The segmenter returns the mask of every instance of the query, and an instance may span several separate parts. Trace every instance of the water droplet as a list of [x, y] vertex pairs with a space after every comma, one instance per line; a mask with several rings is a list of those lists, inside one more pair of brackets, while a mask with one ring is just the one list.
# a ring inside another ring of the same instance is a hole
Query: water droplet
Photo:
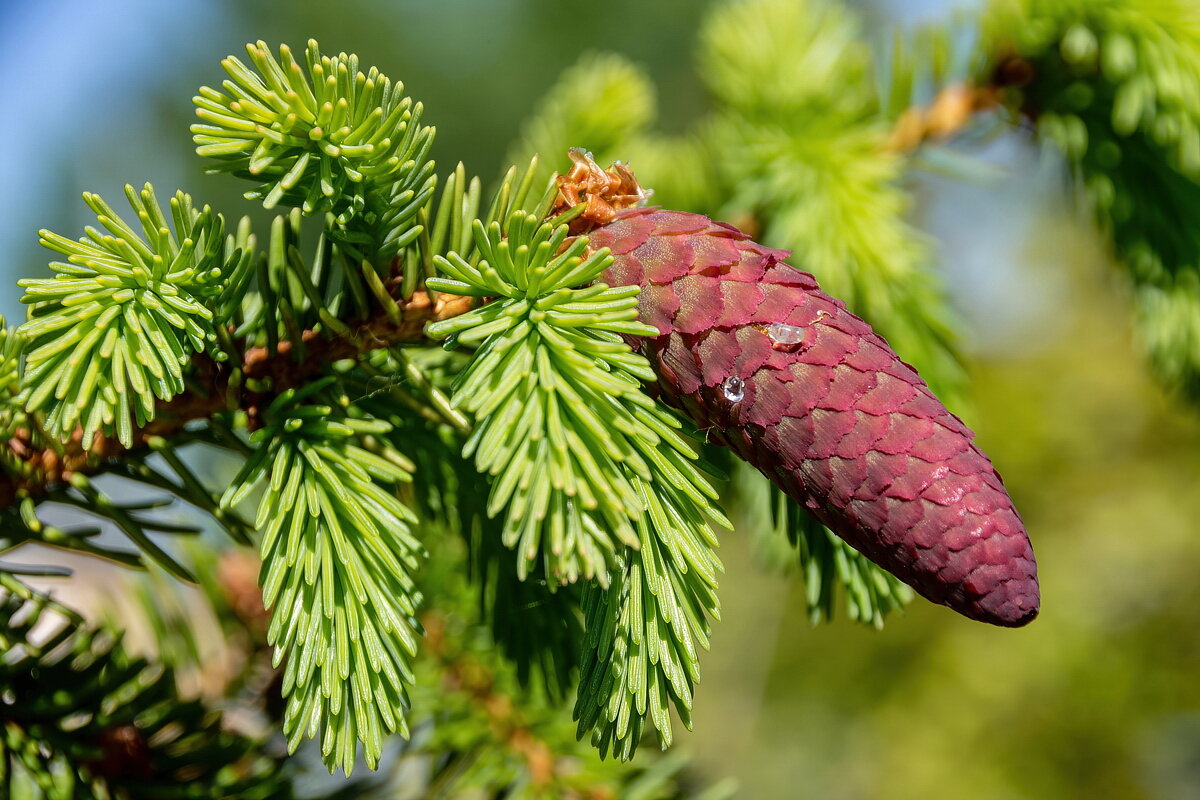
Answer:
[[741, 401], [744, 396], [744, 382], [740, 377], [732, 376], [725, 379], [723, 383], [723, 393], [727, 400], [735, 403]]
[[789, 346], [801, 344], [805, 335], [805, 329], [799, 327], [781, 323], [773, 323], [767, 327], [767, 333], [774, 345], [785, 346]]

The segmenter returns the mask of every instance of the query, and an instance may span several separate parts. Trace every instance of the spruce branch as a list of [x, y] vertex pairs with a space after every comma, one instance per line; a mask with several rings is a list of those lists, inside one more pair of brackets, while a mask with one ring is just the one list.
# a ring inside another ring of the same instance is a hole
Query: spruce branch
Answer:
[[517, 577], [525, 578], [539, 556], [547, 575], [560, 582], [587, 576], [595, 582], [584, 591], [610, 600], [585, 600], [588, 621], [577, 711], [580, 736], [594, 729], [593, 741], [604, 754], [611, 748], [624, 759], [632, 757], [647, 715], [667, 744], [671, 739], [668, 707], [672, 702], [687, 719], [693, 682], [698, 679], [698, 650], [708, 646], [708, 616], [717, 616], [716, 575], [720, 570], [709, 520], [728, 524], [711, 503], [714, 496], [706, 479], [691, 462], [697, 455], [676, 432], [679, 422], [641, 394], [640, 382], [655, 379], [643, 357], [634, 354], [620, 337], [656, 335], [657, 331], [635, 321], [637, 286], [614, 289], [594, 281], [612, 262], [607, 250], [589, 251], [585, 236], [569, 240], [564, 219], [541, 223], [532, 215], [516, 213], [506, 225], [475, 226], [475, 263], [455, 254], [436, 263], [449, 278], [430, 278], [428, 287], [500, 299], [453, 320], [431, 326], [430, 335], [479, 346], [471, 363], [456, 382], [454, 398], [477, 418], [467, 449], [481, 471], [496, 474], [488, 507], [489, 517], [508, 506], [501, 541], [518, 550]]
[[[168, 401], [185, 391], [185, 372], [194, 354], [212, 351], [217, 338], [215, 327], [248, 278], [251, 253], [238, 250], [226, 256], [223, 219], [208, 208], [197, 210], [188, 196], [179, 191], [170, 202], [173, 229], [164, 215], [149, 183], [140, 193], [127, 185], [125, 194], [141, 225], [145, 239], [125, 223], [99, 196], [88, 193], [83, 198], [108, 233], [88, 227], [85, 238], [74, 241], [45, 230], [40, 233], [42, 245], [66, 256], [67, 261], [50, 264], [57, 275], [50, 279], [23, 279], [17, 283], [26, 289], [22, 302], [32, 305], [31, 317], [17, 332], [27, 340], [23, 381], [26, 410], [46, 410], [41, 426], [51, 437], [64, 442], [81, 426], [83, 450], [89, 448], [98, 433], [114, 434], [125, 448], [133, 444], [133, 431], [155, 419], [157, 401]], [[220, 361], [227, 356], [218, 349], [212, 353]]]
[[[417, 522], [458, 532], [468, 544], [491, 634], [475, 638], [511, 657], [521, 684], [537, 663], [552, 694], [581, 671], [574, 717], [603, 753], [631, 759], [649, 720], [664, 747], [672, 741], [671, 709], [688, 725], [701, 648], [707, 647], [720, 567], [711, 523], [726, 524], [696, 447], [676, 417], [642, 391], [657, 376], [628, 343], [660, 332], [636, 319], [639, 287], [595, 284], [612, 260], [566, 227], [582, 206], [547, 222], [535, 161], [520, 177], [511, 169], [485, 212], [482, 183], [459, 164], [436, 199], [431, 130], [401, 87], [349, 55], [323, 56], [313, 41], [299, 61], [283, 46], [275, 58], [262, 42], [248, 47], [249, 65], [230, 57], [222, 90], [200, 89], [194, 142], [213, 167], [255, 181], [249, 196], [293, 211], [273, 221], [265, 255], [257, 253], [247, 223], [227, 238], [219, 221], [178, 195], [173, 234], [149, 191], [132, 197], [146, 241], [94, 199], [109, 232], [78, 243], [46, 237], [70, 257], [58, 279], [26, 282], [35, 314], [19, 336], [0, 335], [0, 423], [7, 434], [0, 504], [21, 517], [29, 536], [89, 548], [92, 530], [59, 532], [36, 520], [36, 499], [62, 499], [115, 522], [142, 551], [189, 577], [146, 533], [193, 531], [154, 519], [143, 505], [113, 503], [89, 481], [98, 471], [124, 474], [190, 501], [244, 536], [250, 532], [232, 509], [259, 491], [255, 526], [261, 533], [263, 602], [273, 610], [267, 637], [283, 673], [288, 747], [317, 735], [329, 770], [352, 771], [362, 741], [367, 766], [376, 767], [388, 731], [406, 732], [422, 597], [414, 574], [425, 550], [411, 531]], [[730, 156], [703, 167], [693, 196], [753, 218], [879, 327], [944, 388], [960, 378], [939, 290], [922, 269], [923, 246], [903, 221], [905, 197], [894, 185], [903, 165], [878, 120], [880, 104], [853, 21], [834, 6], [754, 0], [713, 18], [706, 35], [707, 75], [721, 108], [673, 157], [701, 161], [716, 151]], [[851, 616], [874, 623], [905, 600], [903, 589], [775, 494], [773, 527], [793, 536], [809, 581], [810, 613], [830, 613], [836, 584], [845, 587]], [[548, 740], [501, 707], [509, 697], [435, 644], [432, 661], [478, 703], [540, 791], [561, 779]], [[629, 70], [626, 114], [580, 114], [558, 126], [531, 126], [530, 137], [548, 141], [589, 125], [613, 142], [641, 135], [654, 106], [648, 85]], [[173, 449], [195, 440], [236, 450], [247, 459], [230, 489], [218, 501]], [[963, 97], [950, 95], [918, 119], [916, 141], [961, 123]], [[574, 88], [619, 89], [622, 62], [599, 58], [595, 76], [577, 70]], [[473, 764], [454, 751], [430, 793], [450, 788]], [[301, 218], [316, 216], [323, 228], [311, 259], [301, 252]], [[403, 346], [435, 339], [473, 352], [422, 356]], [[579, 96], [565, 91], [545, 108], [569, 111]], [[577, 597], [582, 593], [585, 630], [580, 662]], [[21, 350], [32, 381], [19, 381]], [[249, 445], [231, 432], [245, 426]]]
[[404, 94], [402, 83], [394, 83], [372, 66], [364, 74], [355, 55], [322, 56], [315, 41], [310, 40], [300, 63], [283, 44], [277, 60], [264, 42], [246, 46], [250, 66], [231, 56], [221, 62], [230, 78], [222, 83], [222, 91], [203, 86], [194, 100], [201, 123], [192, 127], [198, 154], [216, 161], [209, 173], [229, 172], [259, 183], [246, 197], [261, 198], [266, 209], [281, 205], [299, 208], [306, 216], [329, 212], [335, 217], [330, 232], [352, 253], [381, 265], [420, 235], [414, 219], [432, 195], [436, 179], [428, 155], [435, 129], [420, 125], [422, 106]]
[[[384, 357], [382, 350], [372, 358], [372, 374], [353, 391], [367, 391], [355, 405], [375, 417], [389, 421], [393, 430], [385, 437], [397, 447], [403, 446], [415, 464], [412, 503], [424, 527], [452, 532], [467, 546], [466, 567], [472, 584], [462, 590], [477, 597], [477, 614], [489, 625], [491, 637], [504, 656], [514, 664], [519, 685], [544, 691], [547, 697], [560, 699], [574, 690], [574, 672], [578, 665], [582, 624], [577, 587], [562, 587], [548, 580], [541, 566], [523, 580], [518, 575], [518, 564], [502, 541], [503, 520], [487, 516], [488, 481], [460, 454], [470, 427], [460, 428], [437, 416], [422, 413], [426, 407], [409, 401], [413, 399], [393, 381], [378, 386], [374, 378], [403, 373], [402, 361]], [[461, 353], [426, 349], [404, 354], [410, 368], [417, 368], [434, 387], [447, 387], [468, 360]], [[450, 409], [453, 414], [465, 420], [460, 410]]]
[[[395, 298], [411, 286], [407, 273], [380, 278], [372, 265], [364, 263], [359, 295], [348, 311], [339, 306], [355, 284], [329, 265], [344, 255], [339, 247], [323, 236], [311, 265], [299, 254], [300, 218], [298, 211], [273, 221], [267, 254], [253, 261], [258, 283], [253, 291], [225, 292], [216, 304], [219, 319], [228, 323], [214, 328], [218, 345], [192, 357], [186, 374], [190, 392], [155, 406], [156, 419], [132, 430], [132, 447], [102, 435], [87, 449], [80, 430], [62, 444], [40, 434], [36, 417], [27, 420], [18, 403], [5, 414], [23, 424], [13, 424], [0, 491], [0, 506], [12, 508], [17, 500], [45, 499], [89, 475], [113, 470], [168, 491], [208, 511], [235, 536], [245, 540], [245, 525], [235, 515], [221, 508], [175, 457], [175, 478], [166, 478], [136, 463], [149, 449], [172, 460], [172, 447], [203, 436], [191, 422], [207, 421], [207, 443], [239, 451], [245, 447], [228, 429], [236, 423], [253, 430], [261, 425], [260, 414], [280, 393], [324, 374], [337, 362], [383, 351], [398, 343], [428, 344], [424, 324], [465, 312], [473, 299], [444, 293], [435, 295], [413, 288], [402, 301]], [[465, 197], [452, 188], [463, 183], [461, 168], [450, 181], [438, 213], [440, 237], [466, 229], [479, 210], [477, 181]], [[462, 413], [450, 407], [444, 392], [423, 382], [418, 370], [400, 353], [399, 373], [420, 386], [421, 400], [403, 391], [407, 402], [463, 431], [469, 426]], [[514, 167], [504, 179], [488, 214], [503, 214], [530, 201], [536, 161], [521, 175]], [[84, 530], [77, 536], [40, 523], [30, 509], [23, 506], [24, 540], [35, 539], [90, 552], [92, 531]], [[225, 244], [226, 256], [254, 251], [254, 239], [244, 222]], [[6, 336], [6, 369], [16, 372], [21, 339]], [[187, 573], [147, 539], [145, 549], [178, 575]], [[131, 565], [140, 564], [135, 554], [114, 550], [104, 554]], [[118, 524], [129, 532], [141, 529], [123, 520]]]
[[[192, 379], [198, 389], [157, 405], [154, 420], [133, 430], [130, 448], [114, 438], [97, 435], [89, 448], [85, 448], [78, 428], [63, 445], [45, 441], [34, 428], [18, 428], [5, 447], [5, 471], [0, 477], [0, 507], [8, 507], [23, 497], [41, 498], [54, 488], [67, 485], [74, 474], [93, 475], [108, 471], [114, 463], [130, 453], [146, 451], [148, 437], [170, 438], [182, 431], [187, 423], [225, 412], [233, 401], [247, 412], [250, 426], [255, 427], [261, 409], [274, 398], [274, 392], [301, 386], [320, 374], [329, 364], [393, 344], [428, 342], [423, 332], [427, 323], [456, 316], [470, 308], [468, 299], [441, 293], [436, 299], [421, 290], [405, 301], [393, 301], [396, 313], [369, 320], [331, 339], [315, 328], [303, 329], [295, 339], [278, 341], [274, 347], [256, 346], [246, 349], [237, 370], [203, 355], [195, 356]], [[273, 388], [272, 392], [251, 390], [250, 385]], [[307, 358], [297, 360], [296, 353], [302, 348]], [[240, 383], [231, 386], [234, 375]]]
[[[0, 314], [0, 439], [7, 440], [13, 436], [25, 420], [23, 404], [19, 401], [20, 387], [21, 355], [25, 342], [19, 334], [9, 328], [4, 317]], [[10, 452], [0, 447], [0, 458], [10, 457]]]
[[375, 454], [358, 445], [359, 438], [387, 433], [388, 423], [355, 415], [348, 398], [336, 392], [335, 379], [328, 376], [301, 389], [283, 391], [263, 413], [264, 426], [251, 436], [256, 448], [221, 501], [224, 508], [232, 508], [265, 482], [254, 525], [261, 531], [263, 603], [273, 611], [268, 641], [275, 649], [275, 666], [287, 659], [282, 691], [288, 702], [283, 722], [291, 752], [304, 737], [322, 735], [322, 753], [330, 770], [353, 772], [360, 740], [367, 765], [374, 769], [381, 753], [383, 735], [397, 730], [408, 735], [404, 716], [419, 628], [414, 617], [420, 598], [411, 576], [424, 549], [410, 533], [416, 517], [389, 488], [409, 480], [412, 467], [397, 451]]
[[638, 545], [624, 548], [609, 586], [590, 585], [585, 589], [584, 606], [586, 621], [583, 661], [574, 713], [580, 738], [589, 732], [602, 757], [610, 751], [620, 760], [631, 760], [640, 742], [647, 718], [657, 731], [662, 749], [672, 744], [671, 707], [690, 730], [694, 683], [699, 681], [699, 651], [709, 647], [709, 617], [718, 619], [717, 576], [723, 568], [715, 553], [717, 542], [703, 514], [683, 501], [680, 489], [660, 482], [638, 481], [638, 490], [646, 507], [646, 515], [637, 522]]
[[454, 402], [476, 416], [476, 427], [464, 450], [481, 471], [495, 476], [488, 509], [490, 516], [506, 510], [503, 542], [517, 551], [518, 573], [523, 579], [540, 557], [553, 581], [572, 582], [580, 577], [605, 581], [608, 564], [621, 545], [637, 546], [636, 522], [642, 517], [645, 500], [637, 492], [637, 481], [666, 481], [682, 488], [684, 498], [724, 520], [711, 504], [717, 493], [692, 462], [698, 454], [677, 431], [681, 423], [642, 393], [641, 382], [656, 378], [644, 358], [633, 353], [620, 336], [645, 336], [656, 331], [636, 321], [638, 286], [613, 288], [593, 282], [611, 262], [606, 250], [588, 254], [585, 237], [569, 242], [566, 224], [541, 223], [535, 215], [517, 212], [508, 219], [507, 236], [499, 223], [476, 224], [474, 241], [480, 260], [473, 264], [456, 253], [436, 261], [448, 278], [429, 278], [429, 288], [466, 295], [501, 298], [457, 318], [429, 326], [428, 335], [479, 347], [471, 363], [455, 384]]

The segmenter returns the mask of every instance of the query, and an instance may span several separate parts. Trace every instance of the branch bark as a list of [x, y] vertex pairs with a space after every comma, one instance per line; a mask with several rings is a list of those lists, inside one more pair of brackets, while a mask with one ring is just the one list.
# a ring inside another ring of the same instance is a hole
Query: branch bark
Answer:
[[[171, 437], [187, 423], [238, 407], [247, 412], [253, 429], [262, 410], [280, 391], [299, 386], [319, 375], [328, 364], [395, 344], [428, 342], [423, 332], [427, 323], [450, 318], [469, 310], [472, 298], [439, 293], [436, 299], [424, 291], [416, 291], [410, 299], [396, 302], [398, 315], [382, 314], [351, 329], [348, 334], [331, 336], [311, 329], [303, 331], [299, 342], [281, 341], [273, 353], [264, 346], [245, 349], [239, 371], [205, 356], [197, 357], [189, 381], [195, 389], [158, 405], [155, 419], [134, 432], [134, 445], [127, 449], [115, 438], [98, 436], [87, 451], [82, 447], [80, 430], [67, 443], [53, 447], [43, 446], [35, 432], [21, 428], [7, 444], [6, 473], [0, 476], [0, 510], [24, 498], [44, 496], [49, 489], [69, 482], [73, 474], [92, 475], [103, 471], [110, 462], [147, 447], [149, 437]], [[247, 381], [265, 384], [270, 388], [260, 392], [247, 388]], [[231, 393], [231, 378], [240, 373], [240, 387]]]

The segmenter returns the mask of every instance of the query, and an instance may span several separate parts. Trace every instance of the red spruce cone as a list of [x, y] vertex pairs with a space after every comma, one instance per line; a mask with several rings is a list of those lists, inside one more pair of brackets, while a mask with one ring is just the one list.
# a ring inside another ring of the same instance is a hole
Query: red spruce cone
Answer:
[[[641, 284], [640, 319], [661, 332], [640, 347], [659, 373], [662, 397], [689, 415], [711, 440], [731, 447], [853, 547], [928, 598], [976, 620], [1014, 628], [1031, 622], [1040, 608], [1035, 558], [1023, 524], [988, 457], [972, 442], [974, 434], [937, 400], [913, 368], [903, 362], [870, 326], [820, 290], [813, 276], [782, 263], [788, 252], [760, 247], [737, 229], [696, 214], [647, 208], [618, 211], [589, 203], [591, 247], [608, 247], [616, 260], [601, 280], [612, 285]], [[590, 171], [592, 195], [633, 197], [627, 171], [608, 173], [609, 187], [594, 185], [603, 172]], [[571, 194], [567, 185], [563, 205], [579, 202]]]

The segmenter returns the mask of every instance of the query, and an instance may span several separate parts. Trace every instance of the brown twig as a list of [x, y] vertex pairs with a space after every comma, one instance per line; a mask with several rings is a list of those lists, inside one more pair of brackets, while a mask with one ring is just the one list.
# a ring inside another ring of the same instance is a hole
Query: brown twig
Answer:
[[[237, 406], [246, 411], [252, 428], [256, 426], [261, 409], [282, 390], [303, 385], [330, 363], [394, 344], [428, 342], [423, 332], [427, 323], [457, 316], [470, 308], [471, 298], [441, 293], [434, 299], [424, 291], [417, 291], [410, 299], [397, 301], [398, 321], [391, 321], [384, 313], [351, 329], [347, 334], [331, 338], [311, 329], [303, 331], [299, 344], [303, 359], [294, 358], [298, 343], [282, 340], [273, 353], [264, 346], [246, 349], [240, 369], [241, 386], [232, 397], [230, 379], [236, 371], [205, 356], [197, 356], [190, 379], [195, 389], [157, 406], [155, 419], [134, 432], [132, 448], [126, 448], [113, 437], [97, 436], [89, 450], [82, 447], [80, 430], [67, 442], [57, 447], [38, 446], [38, 437], [28, 429], [19, 429], [7, 444], [9, 472], [0, 476], [0, 509], [11, 505], [23, 497], [43, 497], [51, 488], [68, 483], [73, 474], [94, 474], [102, 471], [109, 462], [146, 447], [150, 437], [168, 437], [180, 431], [186, 423], [231, 409], [231, 398], [236, 395]], [[270, 388], [261, 392], [246, 388], [247, 381]]]
[[897, 153], [911, 153], [928, 141], [944, 141], [961, 132], [970, 122], [975, 114], [995, 108], [1000, 104], [1000, 88], [994, 85], [978, 86], [955, 84], [940, 91], [932, 102], [926, 106], [912, 107], [902, 113], [893, 127], [885, 146], [887, 150]]
[[977, 114], [1003, 106], [1009, 88], [1022, 88], [1030, 83], [1034, 76], [1033, 65], [1013, 52], [998, 59], [987, 82], [981, 85], [958, 83], [943, 88], [929, 105], [907, 108], [899, 117], [892, 129], [885, 146], [887, 150], [901, 154], [911, 153], [928, 141], [945, 141], [963, 131]]

